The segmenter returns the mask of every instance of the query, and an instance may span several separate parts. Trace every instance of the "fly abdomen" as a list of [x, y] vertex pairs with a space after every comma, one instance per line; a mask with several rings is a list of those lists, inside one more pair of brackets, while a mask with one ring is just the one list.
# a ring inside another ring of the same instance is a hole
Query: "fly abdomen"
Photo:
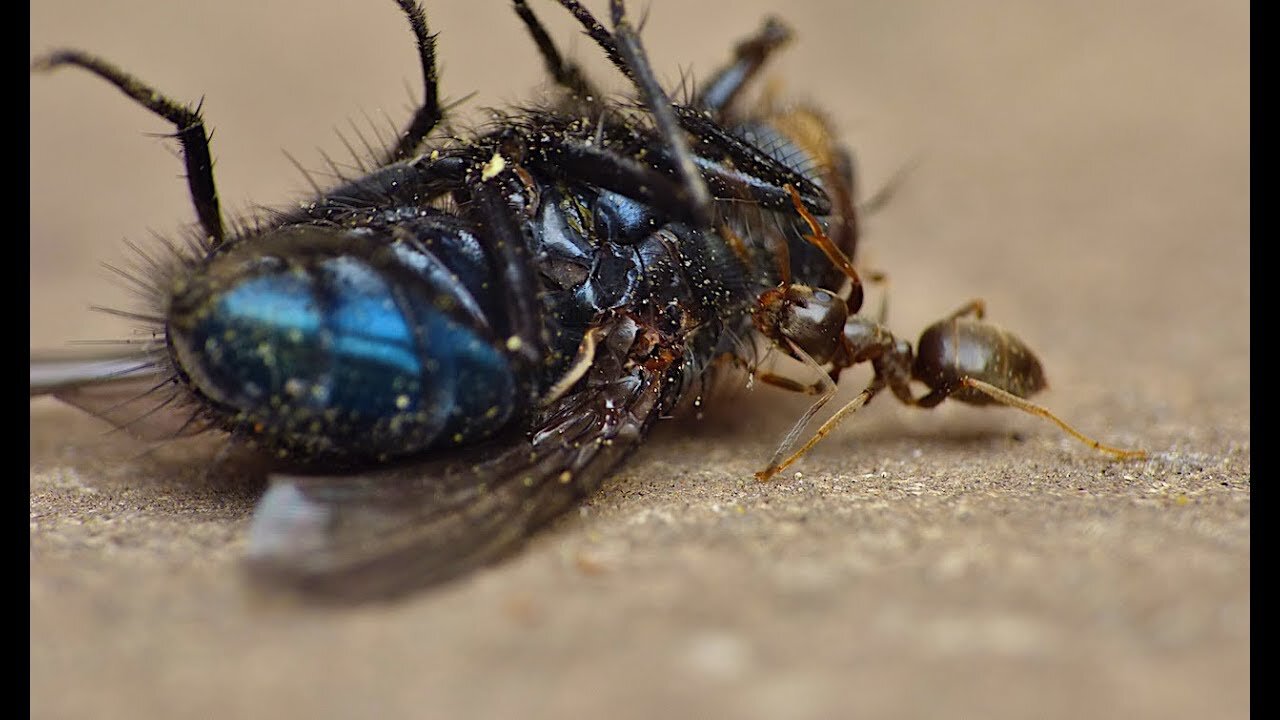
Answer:
[[476, 297], [490, 273], [483, 256], [469, 251], [465, 231], [425, 219], [392, 232], [377, 227], [341, 228], [319, 225], [286, 226], [230, 245], [207, 260], [207, 264], [175, 286], [168, 307], [168, 340], [178, 373], [194, 393], [203, 397], [215, 422], [287, 456], [311, 459], [380, 459], [470, 443], [490, 437], [523, 411], [529, 397], [491, 323], [491, 315]]

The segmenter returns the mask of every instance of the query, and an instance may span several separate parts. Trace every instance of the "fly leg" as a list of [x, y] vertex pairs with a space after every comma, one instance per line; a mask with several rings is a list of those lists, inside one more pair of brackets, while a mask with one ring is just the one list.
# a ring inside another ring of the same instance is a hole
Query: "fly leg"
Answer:
[[733, 61], [715, 73], [711, 78], [695, 95], [692, 105], [710, 112], [713, 116], [722, 120], [732, 112], [733, 104], [746, 84], [757, 75], [770, 56], [791, 39], [791, 30], [777, 18], [768, 17], [755, 34], [739, 42], [735, 47]]
[[588, 80], [578, 64], [564, 59], [549, 34], [524, 0], [513, 0], [513, 7], [537, 46], [547, 70], [556, 83], [580, 99], [600, 98], [600, 94]]
[[394, 162], [410, 156], [443, 117], [438, 94], [438, 75], [435, 58], [435, 36], [429, 33], [424, 10], [415, 0], [395, 0], [408, 19], [415, 37], [424, 80], [424, 95], [422, 103], [394, 148], [388, 154], [385, 162]]
[[[829, 210], [830, 202], [825, 193], [811, 181], [727, 132], [700, 111], [673, 104], [658, 83], [638, 35], [627, 19], [622, 0], [611, 0], [611, 11], [615, 32], [611, 34], [576, 0], [558, 0], [583, 26], [587, 33], [605, 52], [610, 59], [636, 86], [646, 107], [653, 115], [657, 131], [665, 144], [666, 162], [681, 181], [700, 226], [710, 225], [712, 194], [708, 184], [715, 189], [717, 197], [749, 199], [771, 209], [787, 209], [790, 204], [789, 192], [783, 188], [789, 184], [796, 188], [805, 204], [821, 214]], [[715, 160], [692, 153], [685, 132], [691, 133]], [[726, 167], [725, 157], [731, 161], [732, 168]]]
[[577, 0], [555, 0], [563, 7], [573, 15], [583, 27], [586, 33], [606, 54], [612, 64], [616, 67], [629, 79], [634, 81], [634, 74], [632, 69], [623, 58], [613, 37], [603, 25]]
[[700, 171], [672, 102], [658, 83], [638, 35], [627, 18], [622, 0], [611, 0], [610, 4], [614, 33], [610, 34], [578, 0], [558, 0], [583, 26], [589, 36], [603, 49], [610, 59], [635, 85], [645, 106], [653, 116], [657, 132], [665, 144], [677, 176], [683, 186], [698, 227], [712, 226], [712, 196]]
[[[790, 197], [784, 186], [790, 184], [799, 192], [805, 204], [819, 214], [828, 213], [831, 205], [826, 193], [811, 181], [723, 129], [701, 111], [673, 104], [658, 83], [635, 30], [626, 18], [622, 0], [611, 0], [611, 11], [616, 32], [610, 34], [578, 0], [556, 0], [577, 19], [587, 33], [604, 51], [610, 60], [636, 87], [646, 107], [653, 115], [657, 131], [665, 145], [662, 149], [667, 157], [652, 161], [677, 175], [690, 199], [689, 204], [702, 227], [711, 224], [712, 190], [716, 197], [750, 200], [770, 209], [789, 209]], [[686, 137], [686, 132], [698, 139], [700, 154], [694, 153]]]
[[223, 243], [225, 234], [213, 174], [208, 135], [201, 113], [201, 104], [192, 107], [175, 101], [105, 60], [78, 50], [59, 50], [33, 63], [33, 70], [47, 71], [65, 65], [79, 67], [109, 82], [142, 106], [173, 124], [177, 130], [175, 136], [181, 144], [189, 190], [205, 239], [205, 249], [211, 251]]
[[529, 149], [527, 163], [554, 177], [591, 184], [654, 207], [667, 217], [698, 223], [701, 219], [691, 205], [693, 198], [684, 184], [672, 179], [649, 163], [566, 134], [556, 134], [545, 140], [536, 137], [522, 138]]
[[[808, 180], [755, 151], [736, 138], [684, 108], [675, 105], [663, 94], [658, 102], [675, 108], [678, 123], [714, 145], [717, 151], [732, 157], [736, 169], [771, 180], [760, 187], [747, 187], [744, 198], [778, 209], [785, 208], [789, 201], [782, 187], [787, 182], [799, 187], [810, 205], [825, 209], [827, 202], [825, 195]], [[736, 61], [713, 77], [708, 100], [698, 99], [694, 103], [718, 116], [723, 105], [731, 101], [745, 83], [754, 76], [767, 57], [790, 38], [790, 31], [778, 20], [770, 18], [756, 35], [740, 43], [736, 48]], [[514, 0], [514, 7], [539, 49], [547, 69], [556, 82], [580, 98], [599, 98], [599, 93], [586, 79], [578, 65], [565, 61], [544, 28], [524, 0]], [[624, 74], [635, 82], [652, 109], [653, 104], [640, 77], [653, 74], [644, 57], [642, 66], [635, 65], [623, 55], [627, 50], [596, 21], [586, 9], [573, 1], [561, 3], [574, 14]], [[693, 160], [706, 181], [732, 198], [741, 195], [742, 173], [728, 173], [721, 164], [693, 155]], [[685, 173], [679, 148], [671, 148], [674, 153], [673, 163], [681, 174]], [[696, 207], [698, 191], [693, 184], [685, 183], [692, 188], [684, 193], [692, 196]]]
[[699, 226], [706, 227], [712, 224], [712, 196], [696, 164], [686, 136], [669, 98], [661, 87], [650, 65], [639, 36], [626, 17], [623, 0], [611, 0], [610, 5], [615, 38], [619, 53], [631, 70], [633, 79], [645, 104], [653, 116], [659, 134], [672, 154], [678, 172], [689, 195]]
[[508, 170], [495, 177], [479, 179], [468, 186], [467, 191], [471, 197], [468, 213], [484, 230], [478, 236], [491, 265], [495, 269], [504, 299], [508, 335], [504, 345], [524, 377], [531, 377], [540, 370], [545, 357], [545, 339], [542, 332], [542, 309], [539, 305], [537, 279], [534, 274], [523, 219], [523, 208], [515, 207], [507, 198], [513, 194], [505, 186], [508, 179], [518, 182], [513, 171]]
[[730, 132], [699, 110], [675, 104], [674, 110], [682, 127], [699, 141], [695, 161], [717, 197], [749, 200], [769, 209], [788, 210], [791, 204], [790, 192], [786, 188], [789, 184], [798, 192], [803, 203], [821, 216], [831, 212], [832, 204], [827, 193], [811, 180]]

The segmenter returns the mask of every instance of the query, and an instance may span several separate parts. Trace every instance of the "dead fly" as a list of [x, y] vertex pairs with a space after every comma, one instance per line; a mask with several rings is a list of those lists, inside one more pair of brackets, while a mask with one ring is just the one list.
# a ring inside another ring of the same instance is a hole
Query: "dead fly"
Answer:
[[[1044, 386], [1040, 364], [1021, 340], [982, 321], [982, 304], [972, 303], [925, 332], [916, 350], [861, 313], [864, 286], [854, 261], [859, 234], [851, 160], [821, 112], [809, 106], [746, 105], [740, 92], [791, 33], [774, 19], [736, 46], [732, 61], [674, 103], [656, 79], [635, 26], [620, 0], [613, 0], [608, 30], [575, 0], [558, 0], [635, 88], [634, 102], [609, 101], [556, 46], [525, 1], [513, 6], [559, 89], [553, 102], [512, 111], [466, 138], [444, 138], [433, 38], [422, 9], [412, 0], [399, 0], [417, 42], [425, 83], [423, 100], [409, 125], [366, 175], [344, 178], [299, 209], [270, 213], [232, 232], [223, 222], [201, 110], [176, 102], [110, 63], [79, 51], [58, 51], [36, 62], [38, 70], [75, 65], [109, 82], [176, 127], [199, 224], [186, 243], [139, 255], [140, 277], [130, 276], [149, 306], [123, 315], [143, 325], [144, 341], [127, 344], [123, 367], [72, 363], [66, 375], [36, 380], [52, 364], [33, 361], [33, 394], [50, 393], [144, 437], [163, 439], [216, 429], [277, 458], [280, 469], [256, 511], [248, 562], [255, 579], [332, 598], [375, 597], [443, 580], [510, 551], [541, 525], [571, 508], [642, 442], [654, 421], [701, 402], [704, 387], [727, 356], [769, 383], [820, 396], [788, 435], [760, 478], [774, 475], [885, 386], [908, 404], [930, 408], [948, 397], [974, 404], [1001, 402], [1062, 422], [1023, 398]], [[867, 361], [876, 371], [871, 385], [789, 457], [845, 368]], [[752, 347], [760, 339], [810, 368], [807, 381], [758, 372]], [[1100, 445], [1067, 428], [1068, 432], [1118, 458], [1141, 454]], [[915, 379], [930, 390], [917, 399], [909, 384]]]

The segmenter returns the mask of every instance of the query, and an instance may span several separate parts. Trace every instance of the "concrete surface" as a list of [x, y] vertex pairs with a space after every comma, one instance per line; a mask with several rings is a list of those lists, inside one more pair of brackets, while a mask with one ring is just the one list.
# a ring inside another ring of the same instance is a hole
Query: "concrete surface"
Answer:
[[[216, 438], [149, 449], [66, 407], [31, 403], [31, 716], [40, 718], [259, 717], [726, 717], [1241, 718], [1249, 715], [1250, 446], [1248, 4], [1177, 2], [867, 2], [654, 0], [643, 35], [664, 78], [709, 70], [769, 11], [784, 15], [799, 39], [769, 72], [785, 92], [825, 106], [858, 153], [866, 188], [918, 163], [892, 204], [868, 221], [864, 261], [891, 274], [891, 325], [907, 338], [974, 295], [1041, 353], [1052, 387], [1040, 400], [1089, 433], [1152, 451], [1149, 462], [1115, 464], [1062, 436], [1053, 426], [1009, 410], [907, 410], [885, 396], [842, 427], [790, 473], [765, 486], [751, 480], [804, 401], [767, 388], [722, 401], [702, 422], [668, 423], [582, 511], [544, 533], [514, 559], [398, 604], [332, 612], [261, 605], [242, 592], [236, 562], [261, 481], [207, 470], [219, 454]], [[320, 168], [318, 148], [343, 153], [333, 130], [365, 114], [407, 118], [408, 88], [419, 84], [410, 36], [392, 3], [274, 3], [48, 2], [32, 5], [32, 48], [72, 45], [100, 52], [181, 99], [205, 97], [223, 203], [233, 211], [288, 202], [306, 187], [281, 150]], [[169, 129], [91, 77], [65, 72], [32, 78], [32, 348], [121, 335], [125, 328], [86, 306], [128, 304], [98, 265], [128, 257], [120, 240], [171, 232], [193, 218], [176, 158], [153, 134]], [[468, 108], [502, 105], [537, 93], [540, 64], [505, 1], [439, 0], [427, 8], [440, 40], [444, 93], [456, 99], [476, 90]], [[607, 83], [622, 83], [549, 2], [533, 3], [565, 44]], [[848, 377], [847, 398], [868, 378], [865, 369]]]

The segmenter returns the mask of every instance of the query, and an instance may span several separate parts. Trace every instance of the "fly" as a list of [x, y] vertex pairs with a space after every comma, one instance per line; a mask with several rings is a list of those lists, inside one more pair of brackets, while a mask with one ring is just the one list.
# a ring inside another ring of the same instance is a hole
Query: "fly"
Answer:
[[[32, 394], [52, 394], [146, 438], [165, 439], [216, 429], [275, 458], [278, 469], [252, 520], [247, 565], [255, 581], [334, 600], [384, 596], [446, 580], [515, 550], [536, 529], [573, 507], [643, 441], [655, 421], [697, 404], [726, 357], [770, 384], [818, 396], [758, 477], [773, 477], [884, 387], [905, 403], [929, 408], [949, 397], [972, 404], [1001, 403], [1049, 418], [1081, 440], [1117, 458], [1142, 456], [1092, 441], [1024, 398], [1045, 385], [1039, 362], [1021, 340], [985, 321], [977, 300], [926, 331], [915, 350], [862, 311], [863, 283], [856, 259], [858, 224], [852, 159], [816, 107], [749, 107], [740, 92], [791, 35], [780, 21], [768, 18], [701, 87], [675, 103], [657, 80], [623, 1], [611, 1], [609, 30], [576, 0], [558, 0], [634, 87], [634, 102], [606, 101], [578, 65], [565, 59], [524, 0], [512, 4], [559, 90], [547, 107], [508, 112], [489, 128], [465, 138], [443, 139], [434, 41], [423, 9], [413, 0], [396, 0], [413, 30], [424, 77], [424, 99], [406, 128], [366, 175], [345, 178], [298, 209], [269, 214], [233, 230], [222, 219], [202, 110], [175, 101], [105, 60], [76, 50], [57, 51], [35, 63], [36, 70], [74, 65], [105, 80], [176, 128], [198, 224], [186, 242], [139, 254], [143, 277], [133, 278], [149, 307], [121, 314], [145, 326], [143, 342], [129, 344], [113, 366], [33, 361]], [[792, 454], [847, 367], [866, 362], [876, 371], [872, 383]], [[758, 371], [753, 348], [758, 340], [807, 366], [809, 382]], [[916, 398], [912, 381], [930, 389]]]

